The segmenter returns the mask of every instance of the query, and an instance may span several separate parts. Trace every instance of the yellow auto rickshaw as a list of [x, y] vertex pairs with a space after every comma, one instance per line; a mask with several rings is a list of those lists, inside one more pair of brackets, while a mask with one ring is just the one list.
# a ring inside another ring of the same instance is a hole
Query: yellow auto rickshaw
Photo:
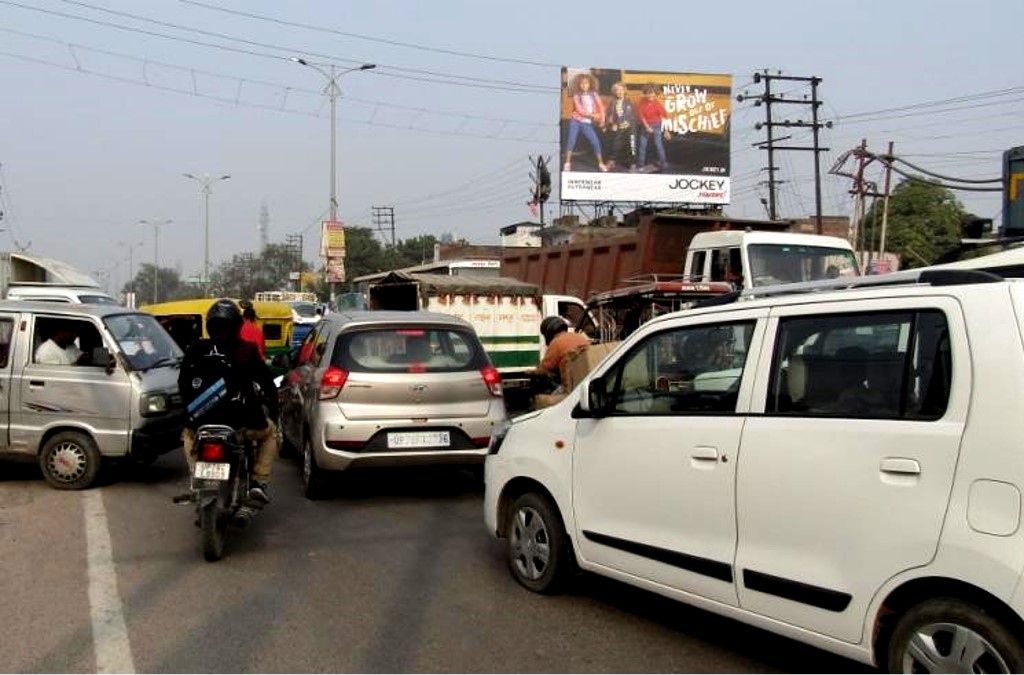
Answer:
[[[208, 310], [218, 299], [203, 298], [168, 302], [143, 306], [138, 309], [154, 315], [180, 347], [184, 350], [195, 340], [208, 337], [205, 324], [205, 318]], [[288, 371], [288, 357], [291, 347], [293, 328], [291, 307], [282, 302], [255, 301], [252, 306], [257, 315], [257, 323], [263, 331], [265, 346], [265, 356], [275, 376]]]

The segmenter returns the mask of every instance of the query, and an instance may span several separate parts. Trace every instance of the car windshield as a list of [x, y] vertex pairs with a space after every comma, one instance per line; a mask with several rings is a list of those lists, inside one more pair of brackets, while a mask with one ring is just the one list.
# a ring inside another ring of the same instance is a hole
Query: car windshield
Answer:
[[289, 304], [297, 315], [303, 318], [314, 318], [317, 316], [316, 312], [317, 306], [315, 303], [307, 302], [294, 302]]
[[813, 246], [776, 244], [751, 244], [748, 249], [753, 286], [761, 286], [810, 281], [847, 276], [855, 276], [859, 273], [856, 260], [852, 251], [840, 248]]
[[163, 365], [174, 365], [180, 362], [183, 352], [152, 315], [141, 314], [120, 314], [107, 317], [104, 321], [107, 328], [118, 344], [132, 370], [144, 370]]
[[387, 372], [404, 373], [451, 372], [478, 369], [487, 365], [486, 357], [476, 338], [467, 331], [442, 328], [391, 328], [359, 331], [343, 335], [333, 353], [332, 364], [353, 372]]
[[117, 305], [117, 302], [113, 299], [104, 295], [80, 295], [79, 299], [82, 303], [100, 305]]

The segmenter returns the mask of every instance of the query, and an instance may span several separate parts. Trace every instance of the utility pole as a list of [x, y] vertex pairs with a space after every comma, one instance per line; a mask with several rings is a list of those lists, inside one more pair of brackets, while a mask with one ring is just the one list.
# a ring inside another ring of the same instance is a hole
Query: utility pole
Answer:
[[[818, 77], [785, 76], [780, 73], [770, 74], [767, 69], [763, 72], [753, 74], [754, 84], [764, 82], [764, 93], [758, 96], [738, 95], [737, 100], [741, 102], [749, 98], [755, 99], [755, 106], [765, 105], [765, 122], [754, 124], [757, 130], [764, 128], [766, 132], [766, 140], [752, 145], [767, 150], [768, 156], [768, 184], [769, 190], [768, 203], [769, 219], [774, 220], [778, 219], [776, 194], [778, 182], [776, 176], [777, 168], [774, 163], [775, 153], [779, 151], [810, 151], [814, 153], [815, 197], [815, 213], [816, 233], [821, 234], [823, 229], [822, 218], [820, 160], [820, 155], [830, 149], [820, 147], [819, 132], [821, 128], [831, 128], [832, 122], [820, 123], [818, 110], [822, 103], [818, 97], [818, 86], [823, 80]], [[788, 128], [811, 128], [813, 141], [811, 146], [778, 146], [776, 142], [791, 139], [792, 135], [776, 137], [773, 130], [777, 127]], [[772, 109], [773, 104], [790, 104], [811, 106], [811, 121], [806, 123], [803, 119], [776, 121]], [[772, 85], [774, 81], [809, 83], [811, 89], [810, 100], [805, 93], [802, 99], [788, 98], [782, 93], [772, 94]]]
[[885, 174], [884, 185], [883, 210], [879, 251], [879, 259], [884, 261], [887, 233], [888, 210], [890, 194], [892, 167], [894, 147], [894, 142], [890, 141], [888, 145]]
[[294, 234], [292, 235], [286, 235], [285, 244], [290, 258], [293, 262], [291, 266], [293, 270], [298, 270], [298, 279], [296, 285], [298, 291], [302, 292], [303, 288], [302, 275], [302, 268], [303, 234]]

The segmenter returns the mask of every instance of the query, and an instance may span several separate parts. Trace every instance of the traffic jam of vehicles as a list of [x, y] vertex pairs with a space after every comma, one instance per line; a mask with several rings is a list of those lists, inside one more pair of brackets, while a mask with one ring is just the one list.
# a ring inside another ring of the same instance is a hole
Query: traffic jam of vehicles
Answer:
[[[1020, 491], [1024, 475], [1015, 447], [1019, 382], [1024, 376], [1024, 322], [991, 322], [991, 315], [1024, 316], [1024, 291], [997, 274], [1003, 259], [861, 277], [852, 249], [841, 239], [771, 232], [725, 231], [694, 235], [680, 276], [635, 275], [582, 301], [568, 294], [544, 294], [537, 284], [493, 274], [445, 274], [444, 268], [397, 270], [364, 279], [364, 309], [318, 310], [302, 340], [294, 340], [296, 308], [282, 295], [249, 301], [207, 299], [128, 308], [88, 287], [65, 282], [19, 294], [15, 283], [0, 306], [0, 370], [7, 456], [36, 457], [45, 480], [56, 489], [89, 489], [112, 463], [146, 465], [186, 444], [190, 489], [173, 500], [193, 506], [204, 558], [219, 561], [269, 502], [269, 468], [277, 455], [295, 460], [307, 499], [331, 499], [339, 475], [364, 468], [466, 466], [484, 481], [482, 528], [504, 543], [510, 575], [531, 592], [554, 593], [580, 572], [609, 577], [885, 670], [914, 671], [919, 662], [981, 672], [1024, 670]], [[258, 326], [258, 343], [245, 336]]]

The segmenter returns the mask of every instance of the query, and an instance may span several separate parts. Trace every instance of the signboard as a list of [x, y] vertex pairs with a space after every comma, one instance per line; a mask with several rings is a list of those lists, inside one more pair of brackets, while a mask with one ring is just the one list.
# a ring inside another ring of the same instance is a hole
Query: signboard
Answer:
[[730, 135], [732, 104], [732, 75], [563, 67], [561, 73], [561, 155], [560, 198], [566, 200], [662, 202], [723, 205], [730, 202]]
[[333, 257], [327, 259], [326, 268], [326, 281], [329, 283], [341, 283], [346, 280], [345, 261], [343, 257]]
[[333, 221], [322, 221], [321, 248], [321, 257], [329, 258], [336, 257], [344, 257], [345, 253], [345, 236], [344, 227], [341, 222]]

